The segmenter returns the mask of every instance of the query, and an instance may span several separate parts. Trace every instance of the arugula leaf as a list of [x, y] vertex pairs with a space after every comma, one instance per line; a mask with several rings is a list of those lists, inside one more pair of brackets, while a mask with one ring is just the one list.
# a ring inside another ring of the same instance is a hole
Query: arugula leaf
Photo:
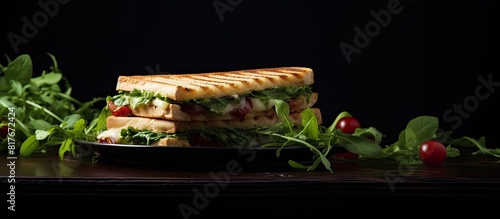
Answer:
[[37, 130], [46, 130], [51, 128], [52, 126], [52, 124], [51, 124], [45, 120], [39, 119], [34, 119], [36, 120], [29, 121], [28, 124], [32, 127]]
[[26, 54], [22, 54], [13, 60], [14, 61], [9, 62], [6, 68], [6, 69], [1, 70], [5, 73], [5, 77], [6, 81], [17, 81], [21, 83], [21, 85], [25, 85], [29, 83], [31, 79], [33, 72], [32, 62], [30, 56]]
[[350, 152], [358, 154], [362, 156], [378, 156], [382, 154], [382, 148], [376, 143], [375, 142], [365, 138], [348, 134], [342, 133], [340, 133], [336, 135], [336, 137], [344, 148]]
[[430, 116], [419, 116], [409, 121], [407, 125], [406, 130], [412, 130], [413, 133], [406, 132], [406, 142], [411, 144], [412, 148], [415, 148], [415, 145], [419, 145], [426, 140], [434, 138], [436, 136], [436, 132], [438, 128], [439, 121], [436, 117]]
[[295, 98], [299, 96], [304, 95], [309, 98], [312, 94], [312, 87], [310, 86], [303, 86], [299, 87], [280, 87], [272, 89], [268, 89], [259, 91], [254, 91], [249, 94], [250, 96], [258, 98], [264, 102], [267, 102], [268, 100], [277, 99], [287, 101], [291, 99]]
[[51, 72], [51, 73], [42, 74], [41, 76], [37, 77], [31, 79], [32, 84], [36, 87], [41, 87], [47, 85], [53, 85], [57, 84], [61, 81], [62, 77], [62, 74], [60, 73]]
[[369, 138], [373, 138], [371, 140], [377, 144], [380, 144], [382, 140], [383, 136], [383, 135], [380, 131], [373, 127], [370, 127], [366, 128], [357, 128], [353, 134], [352, 135], [361, 137], [369, 139]]
[[112, 114], [111, 113], [106, 105], [102, 108], [100, 114], [99, 112], [98, 118], [94, 119], [93, 122], [94, 124], [95, 122], [95, 129], [97, 133], [101, 133], [100, 132], [107, 129], [106, 125], [107, 117], [108, 117]]
[[303, 125], [304, 127], [304, 135], [311, 139], [318, 139], [319, 135], [319, 128], [317, 119], [315, 117], [314, 113], [311, 108], [306, 108], [301, 114], [302, 127]]
[[275, 105], [275, 111], [280, 119], [282, 120], [284, 124], [288, 129], [290, 133], [288, 134], [293, 134], [293, 124], [291, 120], [290, 122], [289, 115], [289, 106], [287, 102], [280, 100], [276, 100], [274, 101]]
[[129, 127], [125, 129], [122, 129], [120, 134], [124, 143], [133, 144], [148, 145], [163, 138], [170, 137], [174, 137], [178, 136], [176, 134], [172, 134], [161, 132], [155, 132], [148, 130], [138, 130], [132, 127]]
[[484, 136], [479, 138], [480, 139], [475, 139], [471, 137], [465, 136], [464, 136], [457, 139], [452, 139], [450, 143], [452, 145], [470, 147], [476, 147], [478, 150], [472, 153], [472, 155], [484, 155], [498, 157], [500, 158], [500, 148], [487, 148], [485, 143], [485, 139]]

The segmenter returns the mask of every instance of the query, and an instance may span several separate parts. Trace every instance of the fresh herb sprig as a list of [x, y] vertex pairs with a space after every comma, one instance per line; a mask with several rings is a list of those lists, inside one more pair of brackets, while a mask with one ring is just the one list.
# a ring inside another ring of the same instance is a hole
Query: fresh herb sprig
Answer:
[[[102, 117], [99, 121], [100, 110], [94, 107], [99, 101], [105, 101], [105, 98], [96, 98], [87, 102], [82, 102], [72, 97], [72, 88], [70, 84], [62, 74], [54, 55], [47, 53], [53, 62], [49, 69], [43, 71], [40, 75], [35, 77], [33, 73], [33, 64], [31, 58], [28, 54], [19, 55], [13, 61], [7, 56], [7, 65], [0, 65], [0, 113], [2, 121], [6, 121], [8, 110], [14, 108], [16, 133], [14, 137], [16, 141], [16, 148], [22, 156], [29, 156], [36, 153], [46, 153], [48, 146], [59, 146], [59, 153], [61, 160], [66, 152], [71, 151], [75, 156], [75, 149], [72, 139], [76, 138], [83, 139], [95, 139], [96, 134], [102, 126]], [[6, 145], [7, 138], [1, 138], [0, 151], [7, 149]]]
[[453, 131], [448, 131], [446, 132], [440, 132], [436, 134], [436, 139], [446, 144], [458, 147], [467, 148], [473, 148], [478, 149], [470, 154], [476, 156], [482, 155], [486, 156], [490, 156], [500, 158], [500, 148], [495, 148], [487, 147], [486, 144], [485, 135], [478, 138], [474, 138], [469, 136], [463, 136], [455, 139], [452, 135]]
[[419, 156], [419, 148], [424, 141], [431, 140], [435, 140], [442, 143], [446, 146], [446, 156], [452, 158], [461, 156], [461, 149], [466, 148], [474, 148], [478, 149], [470, 154], [474, 156], [480, 155], [489, 156], [500, 158], [500, 148], [490, 148], [486, 146], [485, 137], [475, 138], [468, 136], [463, 136], [458, 138], [452, 137], [452, 131], [439, 131], [439, 120], [437, 117], [424, 115], [425, 116], [418, 116], [410, 120], [398, 136], [398, 140], [391, 144], [383, 147], [382, 153], [378, 156], [370, 156], [364, 155], [360, 156], [360, 159], [386, 159], [395, 161], [399, 163], [412, 164], [423, 164]]
[[[276, 101], [275, 106], [276, 112], [283, 122], [267, 129], [260, 130], [260, 132], [277, 138], [275, 142], [264, 145], [261, 147], [279, 147], [276, 154], [279, 158], [281, 149], [288, 146], [294, 146], [301, 145], [310, 149], [313, 153], [313, 160], [312, 164], [306, 164], [300, 163], [290, 160], [289, 165], [295, 168], [302, 169], [309, 171], [316, 169], [318, 165], [322, 163], [326, 169], [332, 172], [329, 156], [332, 147], [343, 147], [348, 151], [359, 155], [359, 160], [367, 159], [392, 160], [400, 163], [413, 164], [421, 164], [422, 162], [419, 157], [419, 147], [425, 140], [437, 140], [446, 145], [446, 153], [447, 157], [456, 157], [460, 156], [460, 151], [457, 147], [474, 147], [478, 149], [471, 155], [483, 155], [496, 157], [500, 157], [500, 148], [487, 148], [484, 136], [477, 139], [467, 136], [456, 138], [451, 138], [451, 132], [438, 132], [439, 125], [439, 121], [437, 117], [424, 115], [411, 119], [400, 133], [397, 141], [389, 145], [382, 147], [380, 145], [383, 135], [375, 127], [361, 128], [357, 128], [353, 134], [346, 134], [335, 128], [337, 123], [341, 118], [351, 116], [347, 111], [341, 112], [334, 121], [328, 128], [318, 124], [313, 112], [309, 107], [301, 113], [302, 125], [295, 127], [288, 117], [289, 111], [287, 103], [283, 101]], [[367, 140], [368, 136], [373, 140]]]
[[446, 146], [446, 156], [452, 158], [461, 156], [461, 152], [459, 148], [476, 148], [477, 150], [470, 155], [483, 155], [487, 156], [500, 157], [500, 148], [490, 148], [486, 147], [485, 137], [483, 136], [477, 139], [469, 136], [464, 136], [457, 138], [452, 137], [452, 131], [439, 132], [439, 120], [437, 117], [424, 115], [413, 118], [407, 124], [404, 130], [400, 132], [397, 141], [383, 148], [382, 153], [378, 156], [361, 156], [360, 159], [387, 159], [407, 164], [423, 164], [419, 157], [419, 147], [425, 140], [436, 140], [442, 143]]
[[[262, 134], [266, 134], [276, 138], [274, 142], [263, 145], [262, 147], [279, 147], [276, 153], [279, 158], [282, 149], [289, 146], [296, 146], [301, 145], [310, 149], [313, 154], [313, 160], [312, 164], [306, 163], [301, 163], [291, 160], [288, 162], [291, 167], [308, 171], [314, 171], [320, 163], [328, 170], [333, 173], [331, 167], [331, 163], [328, 158], [333, 147], [344, 147], [347, 151], [366, 156], [378, 156], [382, 153], [382, 149], [376, 141], [372, 141], [362, 136], [369, 135], [374, 137], [380, 139], [381, 133], [373, 127], [360, 129], [357, 130], [356, 134], [345, 134], [334, 128], [338, 118], [334, 122], [329, 128], [319, 125], [316, 117], [311, 108], [306, 108], [301, 114], [301, 125], [295, 127], [289, 116], [289, 106], [285, 101], [275, 100], [275, 110], [282, 122], [269, 128], [258, 130]], [[339, 115], [338, 117], [345, 116], [346, 112]]]
[[[412, 119], [408, 122], [406, 126], [400, 133], [397, 141], [383, 148], [382, 153], [378, 156], [362, 156], [359, 158], [382, 159], [388, 159], [403, 163], [414, 164], [421, 163], [418, 153], [419, 147], [424, 141], [437, 138], [436, 133], [439, 127], [439, 121], [436, 117], [423, 115], [425, 116], [419, 116]], [[456, 157], [460, 155], [460, 151], [456, 148], [449, 145], [446, 147], [447, 157]]]

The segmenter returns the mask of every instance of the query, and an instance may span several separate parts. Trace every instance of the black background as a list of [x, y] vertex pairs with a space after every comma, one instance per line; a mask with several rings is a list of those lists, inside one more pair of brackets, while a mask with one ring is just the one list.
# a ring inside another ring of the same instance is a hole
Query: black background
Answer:
[[387, 136], [383, 143], [391, 144], [409, 120], [422, 114], [439, 117], [441, 129], [454, 131], [456, 136], [485, 137], [490, 146], [498, 146], [497, 130], [499, 86], [493, 87], [488, 98], [479, 101], [471, 108], [464, 110], [468, 117], [453, 113], [455, 120], [444, 116], [445, 111], [453, 110], [454, 104], [471, 104], [476, 97], [476, 88], [482, 85], [478, 77], [491, 77], [493, 81], [500, 82], [492, 44], [499, 38], [492, 35], [497, 25], [491, 1], [438, 1], [400, 0], [401, 13], [392, 15], [390, 20], [359, 54], [351, 55], [352, 61], [348, 63], [339, 46], [342, 41], [354, 46], [355, 26], [363, 30], [366, 24], [375, 20], [370, 11], [386, 10], [389, 0], [293, 1], [218, 0], [233, 9], [223, 12], [221, 20], [211, 0], [197, 1], [70, 1], [59, 6], [53, 17], [49, 16], [46, 23], [38, 27], [33, 37], [27, 38], [27, 43], [19, 44], [16, 52], [8, 34], [23, 36], [24, 17], [31, 21], [44, 10], [36, 1], [20, 1], [8, 0], [1, 3], [0, 51], [12, 57], [25, 53], [31, 55], [37, 75], [52, 64], [47, 52], [54, 54], [63, 73], [73, 86], [73, 97], [83, 100], [115, 94], [116, 79], [119, 75], [134, 74], [150, 74], [156, 72], [181, 73], [235, 70], [250, 68], [289, 66], [306, 66], [314, 69], [316, 81], [313, 88], [320, 94], [317, 106], [322, 109], [324, 124], [330, 124], [340, 111], [348, 111], [359, 119], [363, 126], [374, 126]]

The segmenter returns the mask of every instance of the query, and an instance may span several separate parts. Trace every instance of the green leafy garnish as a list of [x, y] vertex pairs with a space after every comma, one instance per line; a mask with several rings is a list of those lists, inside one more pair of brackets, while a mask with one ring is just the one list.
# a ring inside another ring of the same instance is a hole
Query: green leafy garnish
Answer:
[[149, 145], [159, 140], [167, 137], [171, 137], [173, 138], [178, 137], [174, 134], [170, 134], [162, 132], [155, 132], [148, 130], [138, 130], [132, 127], [129, 127], [125, 129], [122, 129], [120, 134], [122, 138], [122, 143], [128, 144], [145, 145]]
[[439, 133], [437, 138], [441, 141], [453, 146], [468, 148], [475, 148], [478, 150], [471, 153], [472, 156], [479, 155], [491, 156], [500, 158], [500, 148], [490, 148], [486, 147], [486, 141], [484, 136], [478, 138], [474, 138], [467, 136], [463, 136], [459, 138], [452, 138], [451, 136], [452, 132], [451, 131], [447, 132]]
[[386, 158], [408, 163], [419, 162], [418, 152], [418, 148], [421, 143], [426, 140], [433, 138], [438, 127], [438, 122], [437, 118], [429, 116], [421, 116], [411, 120], [403, 131], [400, 132], [398, 139], [398, 141], [384, 148], [382, 152], [379, 156], [365, 156], [365, 158], [375, 158], [379, 159]]
[[[277, 151], [278, 158], [281, 150], [285, 147], [292, 146], [304, 146], [310, 149], [312, 153], [312, 163], [307, 164], [290, 160], [288, 164], [292, 167], [309, 171], [315, 170], [319, 164], [323, 164], [326, 169], [333, 173], [331, 167], [331, 163], [328, 158], [332, 147], [343, 147], [348, 151], [362, 155], [371, 156], [379, 156], [383, 150], [378, 144], [361, 136], [367, 133], [360, 129], [357, 135], [342, 134], [338, 129], [333, 128], [329, 128], [319, 125], [314, 113], [311, 108], [306, 108], [301, 114], [302, 123], [298, 126], [294, 126], [293, 122], [289, 120], [289, 106], [285, 101], [275, 100], [275, 109], [282, 122], [272, 127], [260, 130], [261, 134], [266, 134], [276, 138], [274, 142], [263, 145], [262, 147], [280, 147]], [[375, 128], [371, 127], [368, 132], [376, 132], [376, 135], [381, 135]], [[342, 113], [338, 116], [346, 116], [346, 113]]]
[[[97, 118], [101, 111], [93, 107], [97, 103], [106, 99], [102, 98], [95, 98], [91, 101], [83, 102], [77, 100], [71, 96], [72, 88], [60, 70], [54, 55], [47, 53], [53, 63], [48, 70], [44, 70], [38, 77], [33, 74], [33, 64], [31, 58], [28, 54], [19, 55], [13, 60], [8, 59], [8, 63], [0, 66], [0, 109], [1, 121], [7, 121], [9, 109], [14, 109], [15, 115], [15, 134], [16, 148], [21, 156], [28, 156], [38, 153], [46, 153], [48, 146], [59, 146], [59, 153], [61, 160], [68, 151], [75, 156], [75, 148], [72, 140], [76, 138], [87, 140], [94, 140], [98, 132], [106, 127], [98, 126], [98, 120], [102, 124], [102, 118]], [[1, 138], [0, 151], [7, 149], [6, 138]]]
[[29, 55], [24, 54], [19, 56], [12, 61], [7, 64], [7, 66], [2, 69], [2, 71], [5, 75], [5, 79], [7, 82], [12, 81], [17, 81], [23, 86], [29, 83], [33, 73], [32, 61]]

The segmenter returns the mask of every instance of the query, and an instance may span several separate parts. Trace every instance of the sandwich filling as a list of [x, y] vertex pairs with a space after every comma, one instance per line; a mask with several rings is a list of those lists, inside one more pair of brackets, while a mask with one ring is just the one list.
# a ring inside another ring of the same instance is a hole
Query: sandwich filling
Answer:
[[108, 101], [114, 105], [110, 109], [124, 106], [133, 109], [151, 106], [164, 110], [168, 108], [170, 104], [175, 104], [180, 106], [181, 111], [193, 115], [197, 115], [210, 114], [220, 116], [230, 114], [239, 119], [243, 119], [249, 112], [258, 112], [267, 111], [273, 108], [275, 100], [282, 100], [288, 102], [291, 111], [299, 110], [304, 105], [309, 103], [313, 94], [311, 85], [307, 86], [295, 87], [282, 87], [249, 92], [244, 94], [234, 94], [226, 97], [202, 99], [195, 99], [184, 101], [177, 101], [160, 95], [156, 93], [137, 89], [130, 91], [120, 91]]

